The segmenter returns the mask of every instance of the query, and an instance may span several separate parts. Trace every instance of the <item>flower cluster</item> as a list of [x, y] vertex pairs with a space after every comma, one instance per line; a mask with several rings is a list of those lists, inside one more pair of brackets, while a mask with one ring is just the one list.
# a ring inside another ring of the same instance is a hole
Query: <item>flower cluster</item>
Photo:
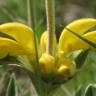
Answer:
[[[67, 79], [73, 76], [76, 72], [76, 64], [74, 60], [69, 57], [69, 54], [74, 51], [82, 49], [85, 50], [89, 48], [91, 48], [92, 47], [85, 42], [67, 30], [67, 28], [77, 33], [82, 35], [82, 36], [95, 43], [96, 41], [96, 36], [95, 38], [96, 32], [96, 31], [90, 32], [85, 32], [87, 31], [91, 28], [95, 26], [96, 24], [96, 19], [88, 18], [83, 19], [77, 20], [71, 23], [67, 26], [66, 26], [61, 34], [60, 38], [58, 43], [55, 37], [54, 40], [54, 45], [56, 50], [54, 50], [54, 53], [51, 57], [51, 55], [46, 53], [46, 48], [47, 32], [45, 32], [41, 35], [40, 44], [38, 44], [39, 48], [38, 49], [39, 58], [40, 70], [42, 75], [48, 75], [52, 74], [55, 75], [60, 76], [65, 79]], [[11, 22], [12, 23], [7, 23], [0, 25], [0, 32], [7, 35], [7, 37], [5, 37], [1, 35], [0, 40], [0, 59], [1, 59], [7, 56], [7, 55], [12, 56], [22, 56], [20, 57], [26, 56], [29, 60], [33, 62], [35, 58], [36, 53], [35, 51], [34, 34], [31, 28], [23, 24], [19, 23]], [[35, 68], [32, 68], [32, 72], [33, 70]], [[34, 66], [32, 65], [31, 65], [32, 67]], [[30, 67], [29, 69], [31, 69]], [[26, 65], [27, 67], [27, 64]], [[49, 77], [50, 79], [50, 76]]]

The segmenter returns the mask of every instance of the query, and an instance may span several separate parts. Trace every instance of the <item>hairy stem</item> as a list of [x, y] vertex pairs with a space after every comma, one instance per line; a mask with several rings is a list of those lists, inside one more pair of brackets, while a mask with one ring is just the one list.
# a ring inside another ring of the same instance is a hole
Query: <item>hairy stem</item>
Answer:
[[46, 9], [47, 23], [47, 36], [48, 36], [47, 40], [47, 44], [46, 51], [47, 53], [52, 55], [53, 53], [54, 48], [53, 44], [54, 46], [53, 42], [54, 44], [53, 40], [54, 42], [55, 28], [55, 1], [53, 0], [45, 0], [46, 2], [45, 1], [46, 5]]
[[[44, 96], [44, 92], [43, 92], [42, 79], [41, 80], [40, 67], [39, 67], [38, 49], [37, 49], [37, 41], [36, 41], [36, 37], [34, 32], [35, 53], [36, 53], [36, 64], [34, 65], [35, 70], [34, 70], [35, 71], [35, 77], [33, 78], [34, 80], [32, 80], [33, 82], [32, 83], [34, 83], [34, 85], [38, 93], [38, 96]], [[36, 28], [36, 0], [27, 0], [27, 9], [28, 9], [28, 24], [30, 27], [32, 27], [35, 32], [35, 28]], [[34, 81], [36, 81], [34, 82]]]

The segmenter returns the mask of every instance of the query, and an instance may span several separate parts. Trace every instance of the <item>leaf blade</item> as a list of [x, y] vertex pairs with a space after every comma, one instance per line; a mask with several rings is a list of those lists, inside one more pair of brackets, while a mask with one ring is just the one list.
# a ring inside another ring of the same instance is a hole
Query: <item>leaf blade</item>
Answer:
[[10, 78], [9, 83], [7, 89], [6, 96], [18, 96], [18, 93], [16, 84], [15, 79], [15, 75], [13, 73]]

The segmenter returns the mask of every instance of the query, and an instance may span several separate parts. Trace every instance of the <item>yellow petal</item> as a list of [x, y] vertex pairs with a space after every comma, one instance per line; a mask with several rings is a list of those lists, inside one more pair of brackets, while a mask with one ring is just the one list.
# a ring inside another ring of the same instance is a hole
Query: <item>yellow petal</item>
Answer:
[[5, 57], [7, 54], [8, 56], [8, 54], [13, 56], [14, 55], [21, 55], [28, 54], [26, 55], [31, 54], [31, 53], [26, 50], [19, 44], [17, 42], [10, 39], [0, 37], [0, 59]]
[[7, 52], [5, 50], [1, 50], [3, 51], [0, 51], [0, 59], [2, 59], [7, 56]]
[[[45, 31], [41, 36], [40, 43], [41, 53], [42, 53], [46, 52], [46, 48], [47, 40], [47, 32]], [[54, 37], [54, 45], [53, 45], [55, 49], [57, 41], [55, 35]]]
[[47, 36], [46, 38], [47, 34], [48, 33], [44, 32], [41, 37], [40, 42], [41, 53], [47, 52], [46, 51], [46, 40]]
[[[59, 49], [65, 52], [65, 53], [70, 51], [71, 50], [70, 47], [72, 44], [73, 43], [77, 40], [78, 40], [78, 37], [77, 37], [73, 34], [67, 30], [65, 29], [68, 28], [73, 31], [76, 32], [80, 33], [78, 34], [83, 34], [91, 28], [95, 26], [96, 24], [96, 19], [86, 18], [88, 19], [83, 19], [77, 20], [73, 22], [67, 26], [66, 27], [63, 31], [60, 37], [59, 42]], [[77, 46], [76, 44], [75, 46]]]
[[34, 53], [35, 52], [34, 49], [35, 51], [34, 42], [34, 34], [31, 28], [23, 24], [19, 23], [13, 23], [15, 22], [11, 23], [7, 23], [0, 25], [0, 32], [2, 32], [9, 35], [14, 38], [17, 42], [27, 50], [28, 50]]
[[[81, 49], [86, 49], [90, 48], [94, 49], [95, 48], [91, 48], [93, 47], [91, 46], [79, 38], [77, 39], [79, 40], [75, 41], [70, 47], [72, 52], [73, 51]], [[87, 38], [87, 39], [96, 44], [96, 31], [92, 31], [92, 32], [87, 33], [82, 36], [86, 38]], [[95, 50], [96, 50], [96, 49], [95, 49]]]

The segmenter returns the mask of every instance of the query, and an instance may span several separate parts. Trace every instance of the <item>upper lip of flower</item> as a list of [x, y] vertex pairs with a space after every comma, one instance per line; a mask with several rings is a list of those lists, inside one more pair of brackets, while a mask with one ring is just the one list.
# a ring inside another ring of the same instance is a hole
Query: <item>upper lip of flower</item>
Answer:
[[[0, 31], [3, 33], [7, 34], [16, 40], [13, 40], [9, 38], [0, 37], [0, 42], [3, 42], [0, 44], [0, 48], [2, 48], [1, 50], [3, 51], [4, 49], [4, 53], [6, 50], [6, 53], [10, 55], [12, 53], [18, 53], [16, 54], [20, 55], [18, 54], [23, 55], [21, 54], [25, 55], [23, 54], [27, 55], [25, 54], [33, 55], [35, 52], [34, 41], [34, 37], [33, 33], [34, 34], [31, 28], [23, 24], [19, 23], [7, 23], [0, 25]], [[3, 53], [2, 54], [3, 56]]]

